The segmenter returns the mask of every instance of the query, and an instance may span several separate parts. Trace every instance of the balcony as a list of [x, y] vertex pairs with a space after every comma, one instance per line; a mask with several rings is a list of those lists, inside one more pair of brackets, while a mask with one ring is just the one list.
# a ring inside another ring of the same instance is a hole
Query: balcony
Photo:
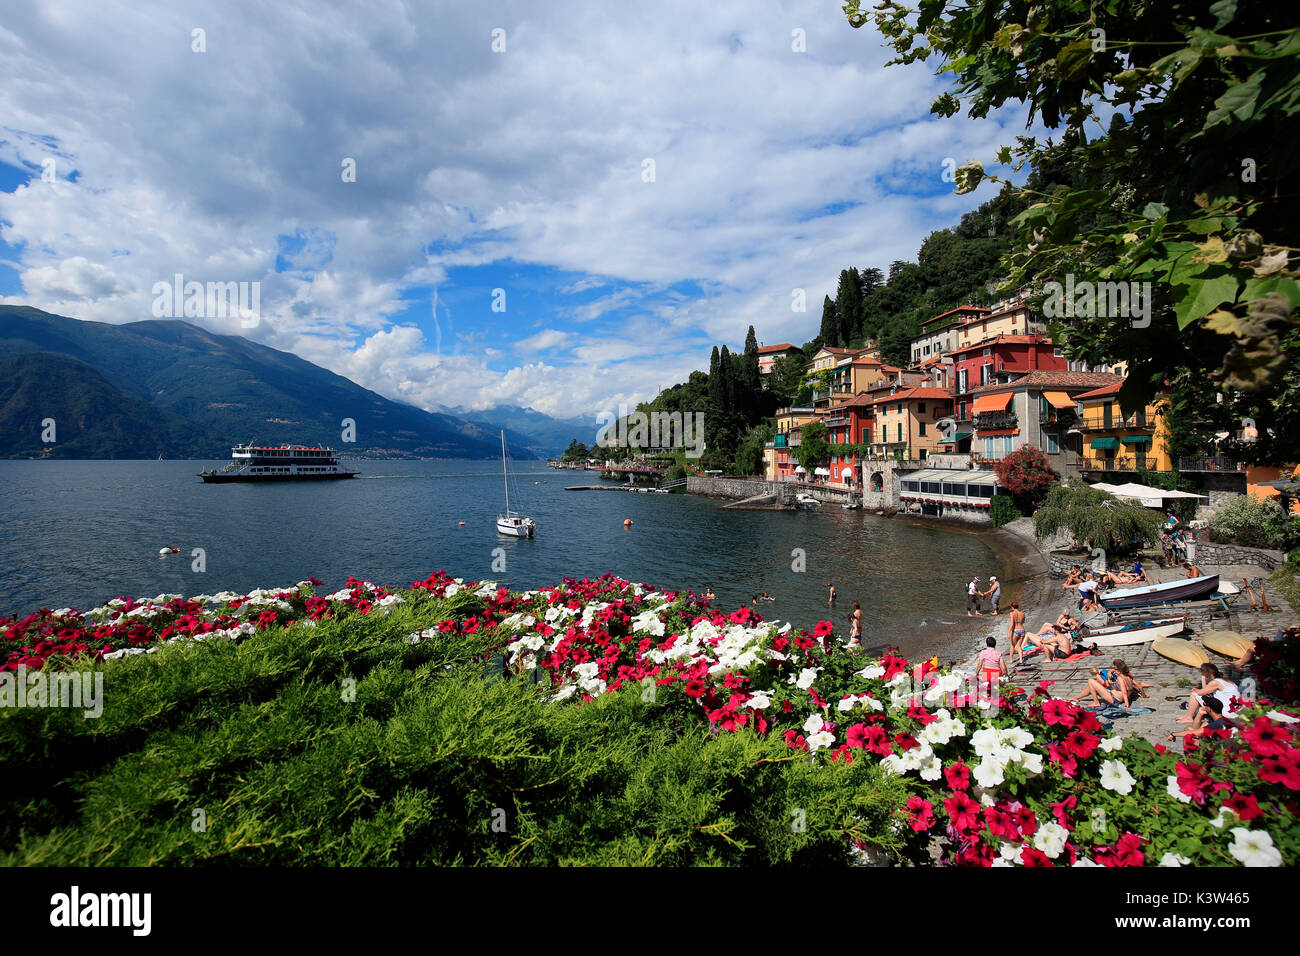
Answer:
[[1098, 414], [1086, 414], [1081, 417], [1078, 422], [1080, 428], [1085, 431], [1105, 431], [1127, 429], [1141, 429], [1149, 427], [1154, 427], [1154, 423], [1148, 423], [1145, 412], [1140, 412], [1125, 419], [1118, 416]]
[[976, 430], [1009, 429], [1018, 429], [1018, 416], [1013, 412], [986, 412], [978, 414], [974, 417], [974, 426]]
[[833, 387], [827, 390], [819, 389], [814, 389], [812, 393], [812, 402], [815, 404], [819, 402], [826, 402], [835, 399], [849, 399], [853, 397], [853, 393], [846, 389]]
[[1051, 430], [1062, 429], [1067, 429], [1078, 424], [1080, 418], [1074, 409], [1061, 409], [1051, 408], [1046, 412], [1040, 412], [1040, 427]]
[[1179, 472], [1237, 472], [1246, 470], [1246, 465], [1225, 457], [1210, 457], [1206, 458], [1179, 458]]
[[823, 424], [829, 427], [832, 426], [840, 426], [849, 424], [849, 419], [847, 416], [839, 415], [841, 416], [829, 417], [822, 419]]
[[1156, 460], [1135, 456], [1118, 456], [1114, 458], [1100, 458], [1084, 457], [1079, 467], [1081, 471], [1098, 473], [1103, 472], [1134, 472], [1147, 471], [1156, 472], [1155, 466]]

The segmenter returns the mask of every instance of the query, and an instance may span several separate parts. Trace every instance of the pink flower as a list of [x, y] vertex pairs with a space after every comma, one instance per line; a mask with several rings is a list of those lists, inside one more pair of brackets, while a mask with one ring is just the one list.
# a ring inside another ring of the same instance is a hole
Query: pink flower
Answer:
[[947, 767], [944, 771], [945, 779], [950, 789], [964, 791], [969, 790], [971, 778], [971, 770], [964, 763], [958, 762]]
[[933, 827], [936, 821], [933, 812], [933, 806], [931, 802], [918, 796], [914, 795], [909, 797], [906, 806], [910, 816], [909, 824], [915, 832], [923, 832]]

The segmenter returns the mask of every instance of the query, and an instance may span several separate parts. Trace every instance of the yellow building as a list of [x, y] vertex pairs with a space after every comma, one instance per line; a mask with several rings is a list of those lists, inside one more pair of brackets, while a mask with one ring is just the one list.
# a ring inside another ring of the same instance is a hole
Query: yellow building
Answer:
[[938, 388], [920, 386], [903, 389], [876, 397], [873, 403], [875, 411], [871, 448], [873, 458], [923, 459], [943, 449], [939, 446], [943, 436], [936, 422], [951, 415], [953, 399], [950, 393]]
[[1126, 418], [1122, 414], [1117, 396], [1124, 383], [1120, 382], [1074, 396], [1078, 406], [1078, 427], [1083, 433], [1081, 470], [1085, 472], [1134, 472], [1142, 470], [1157, 472], [1173, 472], [1174, 464], [1169, 449], [1167, 420], [1160, 410], [1168, 404], [1160, 396], [1144, 409]]

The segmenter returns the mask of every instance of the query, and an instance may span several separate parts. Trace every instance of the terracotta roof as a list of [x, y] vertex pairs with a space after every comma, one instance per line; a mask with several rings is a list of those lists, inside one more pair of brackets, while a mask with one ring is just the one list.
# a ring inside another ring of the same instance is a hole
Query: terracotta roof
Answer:
[[976, 311], [986, 313], [990, 313], [989, 309], [968, 304], [953, 309], [927, 320], [921, 324], [923, 327], [946, 317], [954, 315], [961, 312]]
[[864, 392], [857, 395], [836, 405], [832, 405], [828, 407], [827, 412], [833, 412], [841, 408], [856, 407], [867, 407], [873, 404], [875, 400], [869, 394]]
[[858, 365], [882, 365], [886, 364], [882, 360], [868, 356], [861, 355], [854, 358], [851, 364]]
[[1097, 389], [1073, 396], [1077, 400], [1093, 399], [1113, 396], [1118, 394], [1123, 383], [1123, 380]]
[[1005, 384], [992, 384], [972, 389], [970, 394], [980, 394], [999, 391], [1017, 391], [1029, 388], [1082, 389], [1095, 389], [1114, 384], [1122, 384], [1124, 380], [1121, 376], [1108, 373], [1092, 372], [1081, 372], [1038, 369]]
[[1003, 333], [996, 336], [958, 348], [955, 348], [943, 354], [949, 355], [967, 352], [976, 349], [991, 347], [998, 344], [1037, 344], [1054, 345], [1051, 339], [1040, 334], [1027, 335], [1023, 334], [1009, 334]]
[[757, 353], [761, 354], [782, 351], [798, 350], [798, 347], [788, 343], [780, 343], [780, 344], [769, 346], [760, 346]]
[[930, 387], [916, 387], [907, 389], [888, 395], [881, 395], [873, 400], [873, 404], [883, 404], [905, 400], [950, 400], [954, 397], [948, 392], [942, 389]]

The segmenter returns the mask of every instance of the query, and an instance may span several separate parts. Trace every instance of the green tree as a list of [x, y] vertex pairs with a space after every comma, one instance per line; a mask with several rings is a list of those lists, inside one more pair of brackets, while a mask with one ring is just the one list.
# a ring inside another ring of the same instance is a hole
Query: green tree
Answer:
[[[839, 347], [842, 343], [839, 337], [840, 333], [839, 322], [835, 304], [828, 295], [824, 297], [823, 311], [818, 339], [820, 340], [819, 346]], [[806, 352], [810, 357], [814, 352]]]
[[814, 472], [814, 468], [829, 461], [830, 447], [828, 440], [828, 430], [821, 421], [813, 421], [803, 425], [800, 430], [800, 445], [794, 449], [794, 456], [810, 475]]
[[1076, 482], [1069, 485], [1055, 484], [1048, 491], [1045, 501], [1034, 516], [1035, 533], [1039, 540], [1066, 530], [1073, 538], [1091, 548], [1101, 548], [1116, 552], [1131, 551], [1157, 539], [1163, 521], [1159, 511], [1135, 505], [1125, 504], [1108, 493]]
[[762, 475], [765, 470], [765, 444], [773, 440], [774, 430], [773, 422], [766, 422], [753, 426], [747, 433], [737, 449], [735, 461], [737, 473], [745, 476]]
[[787, 355], [777, 359], [769, 376], [769, 390], [778, 402], [778, 406], [788, 405], [798, 390], [803, 381], [806, 369], [804, 359], [799, 355]]
[[748, 329], [743, 355], [744, 367], [744, 383], [747, 388], [755, 392], [761, 387], [758, 350], [758, 344], [754, 328], [751, 324]]
[[570, 443], [566, 449], [563, 456], [564, 460], [584, 460], [590, 457], [590, 452], [586, 445], [579, 442], [575, 437]]

